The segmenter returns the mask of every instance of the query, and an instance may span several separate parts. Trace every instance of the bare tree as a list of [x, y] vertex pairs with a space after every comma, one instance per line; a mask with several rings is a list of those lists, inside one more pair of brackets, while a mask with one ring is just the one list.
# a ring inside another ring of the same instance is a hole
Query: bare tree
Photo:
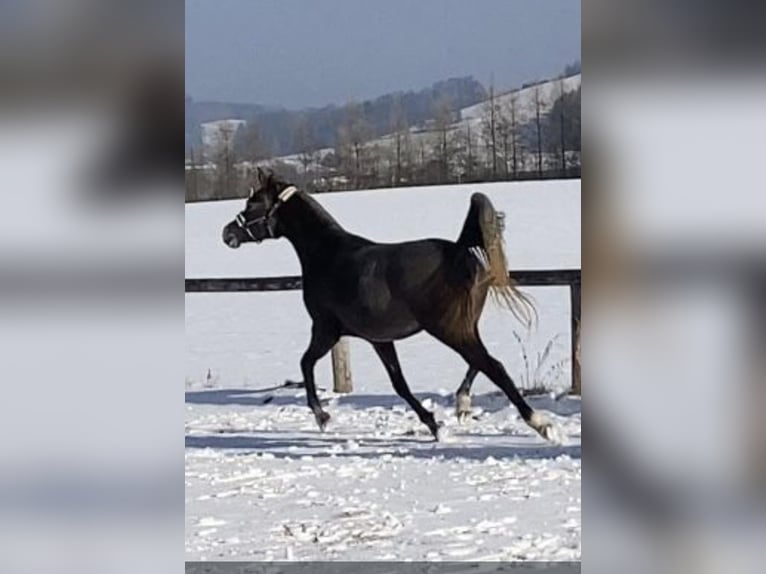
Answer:
[[209, 172], [209, 165], [204, 153], [204, 146], [199, 149], [199, 152], [195, 154], [195, 159], [197, 167], [198, 189], [198, 199], [211, 199], [215, 197], [213, 181]]
[[540, 86], [536, 85], [534, 89], [534, 100], [533, 102], [535, 118], [534, 120], [535, 124], [537, 161], [537, 167], [538, 177], [542, 177], [543, 168], [542, 161], [542, 113], [542, 102], [540, 90]]
[[466, 146], [465, 176], [468, 181], [472, 180], [474, 176], [474, 151], [473, 138], [471, 130], [470, 120], [466, 125], [466, 134], [465, 138]]
[[342, 167], [353, 183], [354, 188], [359, 189], [363, 175], [365, 147], [372, 135], [372, 128], [365, 118], [360, 105], [353, 103], [348, 103], [345, 108], [343, 120], [339, 128], [338, 139], [338, 154]]
[[393, 134], [393, 176], [392, 181], [393, 185], [397, 186], [401, 184], [404, 172], [409, 171], [410, 157], [410, 136], [409, 127], [404, 109], [401, 104], [401, 100], [397, 97], [394, 103], [390, 124], [390, 129]]
[[420, 138], [419, 143], [419, 154], [418, 152], [419, 160], [419, 174], [418, 181], [422, 183], [426, 180], [426, 152], [424, 138]]
[[235, 167], [236, 161], [235, 142], [235, 138], [238, 127], [236, 124], [229, 122], [221, 122], [217, 127], [214, 162], [216, 167], [217, 181], [216, 189], [214, 194], [216, 198], [237, 197], [237, 176]]
[[445, 98], [440, 98], [435, 105], [434, 116], [434, 152], [439, 164], [439, 176], [442, 183], [449, 181], [450, 166], [452, 155], [452, 147], [450, 139], [450, 134], [453, 117], [451, 107], [449, 101]]
[[566, 160], [565, 126], [565, 111], [564, 98], [565, 94], [564, 89], [563, 79], [560, 78], [557, 83], [558, 91], [558, 99], [563, 103], [559, 107], [558, 119], [559, 121], [559, 136], [560, 156], [562, 175], [566, 174], [567, 165]]
[[365, 149], [364, 156], [364, 168], [363, 172], [365, 180], [364, 187], [376, 187], [381, 184], [381, 179], [380, 175], [382, 171], [381, 166], [386, 155], [386, 148], [378, 143], [368, 143]]
[[502, 145], [503, 155], [504, 174], [506, 178], [512, 173], [514, 178], [518, 177], [519, 152], [518, 148], [519, 142], [518, 101], [518, 94], [512, 93], [505, 104], [498, 106], [497, 121], [499, 138]]
[[318, 154], [316, 140], [313, 128], [305, 114], [298, 117], [293, 127], [293, 146], [298, 151], [299, 161], [303, 170], [302, 174], [304, 186], [311, 186], [311, 181], [310, 168], [316, 163]]
[[553, 90], [551, 94], [552, 100], [552, 104], [542, 118], [542, 130], [543, 148], [551, 160], [552, 167], [556, 168], [555, 161], [551, 158], [558, 157], [558, 169], [565, 173], [567, 168], [566, 159], [566, 130], [565, 119], [567, 114], [566, 109], [567, 103], [565, 99], [566, 94], [564, 90], [563, 80], [559, 78], [553, 85]]
[[578, 165], [578, 153], [580, 149], [580, 89], [564, 91], [563, 81], [559, 80], [557, 84], [556, 96], [543, 122], [544, 126], [544, 146], [547, 152], [559, 157], [559, 167], [563, 173]]
[[518, 178], [519, 142], [519, 134], [518, 109], [519, 107], [517, 94], [514, 93], [511, 97], [509, 103], [508, 108], [510, 123], [510, 129], [512, 141], [512, 158], [513, 174], [514, 178]]
[[454, 153], [456, 158], [456, 162], [460, 169], [458, 173], [459, 178], [457, 182], [470, 181], [476, 177], [475, 137], [470, 122], [466, 122], [465, 128], [455, 132], [453, 137], [454, 139]]
[[190, 159], [189, 167], [186, 171], [185, 177], [186, 187], [186, 201], [199, 199], [199, 184], [194, 148], [191, 146], [189, 155]]
[[565, 138], [568, 143], [567, 148], [575, 153], [572, 163], [578, 168], [580, 165], [581, 139], [581, 85], [577, 89], [565, 95], [564, 100], [569, 102], [567, 109], [568, 111], [565, 122], [566, 126], [565, 130], [566, 134]]
[[502, 154], [503, 177], [507, 179], [509, 175], [510, 143], [511, 137], [510, 122], [506, 117], [503, 109], [498, 109], [497, 118], [497, 138]]
[[496, 179], [497, 173], [497, 158], [498, 154], [497, 150], [498, 128], [498, 111], [493, 82], [491, 81], [489, 91], [489, 98], [482, 107], [482, 118], [483, 138], [486, 143], [488, 151], [490, 155], [490, 161], [492, 177]]

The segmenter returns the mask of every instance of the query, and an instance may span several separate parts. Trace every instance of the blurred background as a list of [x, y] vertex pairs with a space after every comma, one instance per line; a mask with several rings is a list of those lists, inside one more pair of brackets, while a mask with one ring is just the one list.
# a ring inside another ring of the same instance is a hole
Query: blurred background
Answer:
[[586, 570], [734, 572], [762, 570], [765, 537], [766, 429], [764, 422], [764, 297], [766, 293], [766, 195], [761, 170], [764, 145], [760, 135], [766, 127], [766, 79], [764, 75], [763, 10], [748, 3], [701, 2], [587, 1], [583, 2], [583, 55], [585, 73], [583, 193], [585, 276], [582, 357], [587, 416], [588, 472], [583, 484]]
[[183, 558], [183, 366], [183, 49], [184, 4], [180, 1], [12, 0], [0, 3], [0, 268], [0, 350], [3, 380], [0, 404], [0, 550], [8, 572], [168, 572], [181, 570]]

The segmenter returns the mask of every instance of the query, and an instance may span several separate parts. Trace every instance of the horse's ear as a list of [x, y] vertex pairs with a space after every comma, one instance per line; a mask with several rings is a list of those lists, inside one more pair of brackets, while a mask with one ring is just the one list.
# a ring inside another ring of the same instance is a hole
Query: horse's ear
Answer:
[[268, 180], [268, 177], [264, 171], [259, 165], [256, 169], [256, 175], [259, 186], [265, 186]]
[[264, 170], [259, 166], [257, 169], [257, 177], [258, 183], [260, 188], [268, 188], [272, 182], [273, 176], [273, 172], [268, 168]]

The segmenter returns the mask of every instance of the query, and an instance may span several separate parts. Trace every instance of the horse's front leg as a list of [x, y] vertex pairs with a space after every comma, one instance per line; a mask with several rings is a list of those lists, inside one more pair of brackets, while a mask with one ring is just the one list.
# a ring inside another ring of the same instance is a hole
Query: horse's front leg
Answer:
[[337, 331], [328, 325], [315, 321], [312, 326], [312, 332], [311, 341], [301, 360], [301, 368], [306, 388], [308, 406], [313, 412], [320, 430], [324, 430], [326, 425], [330, 418], [329, 414], [322, 409], [316, 390], [314, 375], [314, 367], [317, 361], [327, 354], [339, 339]]
[[388, 373], [394, 388], [398, 395], [404, 399], [413, 409], [419, 418], [429, 429], [436, 440], [439, 440], [439, 434], [441, 426], [435, 420], [433, 413], [424, 408], [420, 401], [413, 395], [404, 377], [399, 363], [394, 344], [390, 342], [386, 343], [373, 343], [373, 346]]

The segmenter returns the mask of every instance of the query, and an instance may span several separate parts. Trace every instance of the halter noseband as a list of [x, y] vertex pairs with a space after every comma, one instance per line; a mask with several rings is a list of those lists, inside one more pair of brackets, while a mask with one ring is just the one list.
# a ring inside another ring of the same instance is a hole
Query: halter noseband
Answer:
[[[293, 196], [298, 190], [296, 187], [291, 185], [278, 194], [277, 200], [264, 215], [249, 221], [245, 218], [245, 211], [240, 212], [236, 217], [235, 221], [240, 228], [254, 241], [259, 241], [252, 232], [252, 228], [256, 226], [265, 226], [269, 238], [274, 238], [274, 231], [272, 223], [272, 219], [277, 210]], [[251, 187], [251, 197], [253, 193], [253, 189]]]

